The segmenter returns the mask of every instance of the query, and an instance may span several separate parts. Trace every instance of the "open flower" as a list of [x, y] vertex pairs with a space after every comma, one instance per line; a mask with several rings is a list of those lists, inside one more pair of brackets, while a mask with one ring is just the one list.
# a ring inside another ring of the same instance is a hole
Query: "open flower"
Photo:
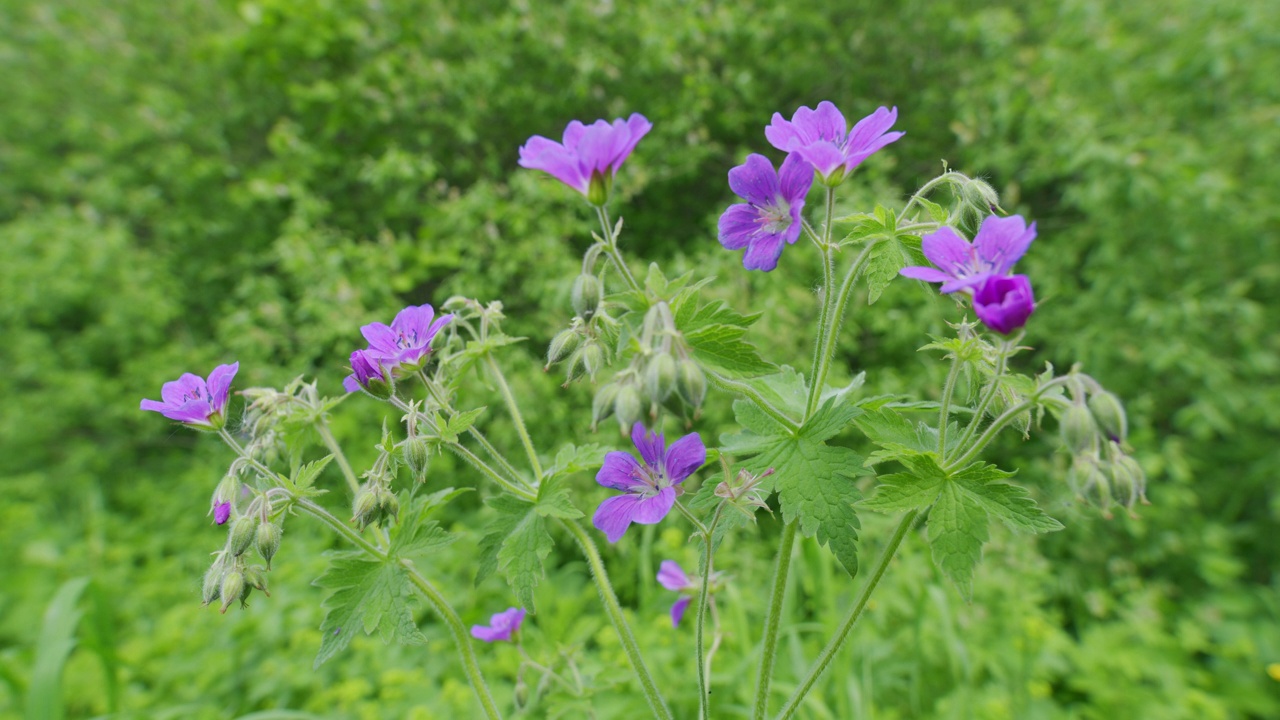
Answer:
[[631, 523], [654, 524], [662, 520], [672, 509], [676, 496], [674, 486], [681, 483], [706, 462], [706, 449], [697, 433], [686, 435], [666, 448], [664, 436], [660, 433], [649, 435], [641, 423], [635, 423], [632, 432], [632, 439], [643, 461], [643, 465], [629, 453], [618, 451], [608, 452], [596, 479], [603, 486], [624, 491], [623, 495], [608, 498], [600, 505], [593, 518], [594, 526], [603, 532], [611, 544], [620, 539]]
[[544, 171], [584, 195], [592, 205], [602, 206], [607, 200], [613, 179], [618, 169], [652, 127], [651, 123], [640, 114], [634, 113], [626, 120], [616, 119], [611, 123], [601, 119], [588, 126], [576, 120], [569, 123], [563, 134], [563, 143], [558, 143], [543, 136], [533, 135], [519, 151], [521, 167]]
[[797, 154], [809, 163], [823, 179], [824, 184], [834, 187], [842, 182], [857, 165], [883, 147], [903, 136], [904, 132], [887, 132], [897, 120], [897, 109], [880, 108], [860, 121], [850, 130], [842, 113], [830, 101], [822, 101], [814, 111], [804, 105], [795, 112], [791, 121], [786, 121], [780, 113], [774, 113], [771, 124], [765, 128], [766, 137], [773, 146], [784, 151]]
[[1015, 264], [1023, 255], [1036, 236], [1035, 223], [1027, 226], [1024, 219], [1018, 215], [1002, 218], [992, 215], [984, 219], [972, 244], [960, 237], [951, 227], [945, 226], [923, 237], [922, 250], [926, 257], [935, 267], [915, 266], [903, 268], [900, 272], [903, 276], [928, 282], [942, 282], [941, 292], [945, 294], [963, 290], [970, 292], [991, 277], [1007, 275]]
[[785, 244], [794, 244], [800, 235], [805, 198], [813, 182], [813, 169], [807, 162], [794, 153], [788, 156], [777, 173], [768, 158], [758, 154], [750, 154], [745, 163], [729, 171], [728, 178], [731, 189], [748, 202], [730, 206], [721, 216], [719, 222], [719, 240], [724, 247], [734, 250], [746, 248], [743, 260], [744, 268], [768, 271], [774, 270]]
[[[362, 327], [361, 332], [369, 343], [367, 354], [374, 367], [379, 365], [391, 367], [403, 365], [415, 370], [421, 366], [431, 349], [431, 342], [441, 329], [453, 319], [453, 314], [447, 314], [435, 319], [435, 311], [431, 305], [425, 304], [420, 306], [409, 306], [399, 312], [390, 326], [380, 323], [372, 323]], [[353, 355], [353, 372], [358, 375], [361, 371], [355, 368]]]
[[1031, 283], [1025, 274], [1011, 276], [991, 276], [975, 289], [973, 300], [973, 306], [975, 313], [984, 324], [993, 330], [1006, 335], [1024, 326], [1030, 315], [1034, 312], [1035, 304]]
[[196, 428], [219, 429], [225, 422], [225, 409], [228, 401], [230, 385], [238, 370], [238, 362], [230, 365], [220, 365], [209, 374], [208, 381], [191, 373], [185, 373], [178, 380], [165, 383], [162, 387], [162, 401], [143, 399], [140, 405], [141, 410], [158, 412], [168, 418]]
[[521, 608], [513, 607], [492, 616], [489, 626], [476, 625], [472, 626], [471, 631], [472, 636], [485, 642], [510, 641], [514, 633], [518, 631], [526, 615], [526, 611]]
[[697, 590], [698, 586], [690, 580], [679, 564], [671, 560], [665, 560], [661, 563], [657, 578], [658, 582], [668, 590], [682, 594], [672, 606], [670, 611], [673, 627], [677, 627], [692, 599], [690, 595], [686, 594]]

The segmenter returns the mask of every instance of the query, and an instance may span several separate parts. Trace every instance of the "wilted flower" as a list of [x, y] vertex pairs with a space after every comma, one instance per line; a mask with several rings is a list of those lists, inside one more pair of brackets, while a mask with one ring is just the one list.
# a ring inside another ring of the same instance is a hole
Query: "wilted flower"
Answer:
[[471, 631], [472, 636], [485, 642], [510, 641], [514, 633], [518, 631], [526, 615], [526, 611], [521, 608], [513, 607], [492, 616], [489, 626], [476, 625], [472, 626]]
[[[697, 590], [697, 585], [693, 583], [678, 563], [672, 560], [664, 560], [657, 575], [657, 581], [668, 590], [680, 593], [687, 593]], [[692, 599], [690, 595], [683, 594], [672, 606], [670, 611], [673, 627], [678, 626], [686, 610]]]
[[697, 432], [687, 435], [666, 447], [664, 436], [660, 433], [649, 435], [638, 421], [632, 428], [632, 439], [643, 460], [643, 465], [629, 453], [618, 451], [608, 453], [596, 479], [602, 486], [625, 491], [623, 495], [612, 497], [602, 502], [593, 518], [594, 526], [603, 532], [611, 543], [620, 539], [631, 523], [654, 524], [662, 520], [674, 505], [676, 494], [674, 486], [681, 483], [706, 462], [706, 450]]
[[1034, 312], [1035, 304], [1031, 283], [1025, 274], [1012, 276], [990, 276], [974, 291], [973, 306], [976, 315], [986, 326], [1002, 334], [1008, 334], [1024, 326], [1030, 315]]
[[569, 123], [563, 134], [563, 143], [558, 143], [543, 136], [533, 135], [520, 150], [519, 166], [530, 169], [542, 170], [584, 195], [592, 205], [602, 206], [607, 201], [614, 176], [619, 168], [652, 127], [651, 123], [639, 113], [633, 113], [627, 120], [617, 119], [610, 123], [601, 119], [588, 126], [576, 120]]
[[1035, 223], [1028, 226], [1020, 215], [1001, 218], [992, 215], [984, 219], [972, 244], [960, 237], [951, 227], [945, 226], [922, 238], [922, 252], [935, 267], [915, 266], [903, 268], [900, 272], [903, 276], [928, 282], [942, 282], [941, 292], [945, 294], [962, 290], [971, 291], [991, 277], [1007, 275], [1015, 264], [1023, 255], [1036, 236]]
[[823, 179], [824, 184], [831, 186], [839, 185], [857, 165], [883, 147], [903, 136], [904, 132], [888, 132], [897, 119], [897, 110], [880, 107], [875, 112], [861, 120], [850, 130], [842, 113], [829, 101], [822, 101], [814, 111], [804, 105], [795, 112], [791, 121], [786, 121], [780, 113], [774, 113], [771, 124], [764, 129], [767, 139], [777, 149], [798, 155], [810, 164]]
[[[399, 312], [390, 326], [380, 323], [372, 323], [362, 327], [361, 332], [369, 343], [368, 358], [375, 367], [379, 365], [388, 366], [405, 365], [417, 369], [431, 350], [431, 342], [441, 329], [454, 318], [452, 314], [443, 315], [437, 319], [433, 308], [429, 303], [419, 306], [409, 306]], [[361, 372], [353, 364], [353, 372]]]
[[730, 188], [747, 202], [730, 206], [721, 216], [719, 222], [719, 240], [724, 247], [734, 250], [746, 248], [743, 263], [745, 268], [767, 271], [775, 269], [785, 243], [794, 245], [802, 229], [802, 210], [813, 179], [813, 169], [794, 152], [785, 159], [777, 173], [768, 158], [758, 154], [750, 154], [745, 163], [730, 170], [728, 175]]
[[140, 405], [141, 410], [159, 412], [167, 418], [198, 428], [217, 429], [222, 427], [225, 422], [225, 412], [231, 383], [238, 370], [238, 363], [217, 366], [209, 375], [208, 381], [191, 373], [185, 373], [178, 380], [165, 383], [162, 387], [162, 401], [143, 399]]

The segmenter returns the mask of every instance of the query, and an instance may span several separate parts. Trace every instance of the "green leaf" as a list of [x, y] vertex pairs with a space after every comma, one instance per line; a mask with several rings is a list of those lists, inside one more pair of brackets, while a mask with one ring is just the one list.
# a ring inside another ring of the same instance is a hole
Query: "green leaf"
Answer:
[[471, 489], [455, 489], [451, 488], [415, 499], [409, 491], [403, 491], [399, 494], [402, 508], [399, 522], [394, 526], [391, 544], [390, 553], [394, 558], [411, 557], [433, 549], [451, 544], [457, 537], [445, 531], [435, 520], [426, 520], [426, 515], [432, 510], [446, 503], [451, 499]]
[[909, 235], [898, 235], [896, 233], [887, 235], [870, 250], [864, 272], [868, 286], [868, 304], [873, 304], [879, 297], [885, 288], [898, 276], [901, 269], [909, 265], [926, 264], [920, 251], [920, 238]]
[[943, 483], [942, 488], [928, 517], [928, 537], [934, 561], [955, 584], [967, 601], [972, 595], [972, 578], [974, 569], [981, 558], [982, 547], [989, 537], [987, 516], [983, 509], [969, 501], [955, 483]]
[[459, 413], [448, 420], [447, 424], [442, 433], [443, 436], [446, 432], [451, 439], [446, 439], [446, 442], [455, 442], [460, 435], [468, 431], [479, 417], [487, 408], [485, 407], [481, 407]]
[[487, 504], [499, 513], [480, 542], [476, 581], [480, 583], [496, 570], [503, 573], [522, 607], [536, 613], [533, 592], [544, 576], [543, 562], [553, 547], [553, 542], [547, 530], [545, 515], [560, 517], [556, 513], [577, 512], [570, 503], [567, 508], [557, 500], [548, 505], [535, 504], [507, 495], [501, 495], [490, 499]]
[[333, 592], [321, 603], [327, 614], [321, 626], [321, 646], [313, 666], [317, 668], [347, 646], [357, 630], [362, 629], [367, 635], [377, 631], [387, 644], [394, 639], [407, 644], [420, 644], [426, 641], [415, 624], [410, 603], [411, 591], [405, 571], [399, 564], [372, 560], [355, 553], [331, 554], [330, 567], [312, 584]]
[[582, 517], [583, 513], [574, 506], [571, 496], [571, 489], [566, 481], [566, 475], [560, 474], [548, 478], [542, 482], [538, 490], [538, 497], [534, 510], [543, 517], [552, 517], [564, 519], [574, 519]]
[[969, 466], [954, 475], [953, 481], [967, 493], [972, 500], [990, 515], [1000, 519], [1012, 530], [1023, 532], [1038, 533], [1053, 532], [1063, 529], [1063, 524], [1045, 513], [1038, 507], [1025, 488], [997, 481], [1013, 476], [992, 466], [979, 463]]
[[290, 480], [295, 490], [300, 491], [306, 490], [312, 487], [315, 481], [333, 459], [333, 455], [329, 455], [319, 460], [302, 465], [294, 469]]
[[918, 203], [926, 210], [934, 222], [942, 223], [946, 223], [949, 218], [949, 212], [942, 206], [923, 197], [918, 199]]
[[691, 332], [684, 332], [683, 336], [696, 360], [705, 365], [735, 376], [752, 376], [770, 372], [775, 366], [761, 358], [756, 348], [742, 339], [747, 331], [741, 326], [720, 324], [707, 326]]
[[553, 465], [544, 472], [547, 477], [552, 477], [558, 475], [569, 475], [574, 473], [598, 469], [603, 463], [604, 457], [612, 449], [595, 444], [579, 446], [569, 443], [564, 446], [558, 451]]

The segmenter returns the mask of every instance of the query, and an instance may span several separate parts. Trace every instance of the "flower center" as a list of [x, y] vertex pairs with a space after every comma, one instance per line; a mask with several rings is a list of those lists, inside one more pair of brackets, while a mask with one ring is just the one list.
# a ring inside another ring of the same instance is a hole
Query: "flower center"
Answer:
[[760, 233], [777, 235], [784, 232], [791, 226], [792, 222], [789, 206], [785, 203], [780, 203], [768, 206], [757, 206], [758, 214], [757, 221], [760, 226]]

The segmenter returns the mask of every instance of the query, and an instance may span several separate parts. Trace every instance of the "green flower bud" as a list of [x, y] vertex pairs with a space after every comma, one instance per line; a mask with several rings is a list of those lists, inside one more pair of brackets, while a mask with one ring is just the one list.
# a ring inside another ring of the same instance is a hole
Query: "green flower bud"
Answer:
[[246, 584], [251, 588], [256, 589], [264, 593], [268, 597], [270, 597], [265, 572], [263, 567], [259, 565], [254, 565], [247, 568], [244, 572]]
[[983, 180], [970, 178], [964, 185], [962, 191], [962, 196], [965, 202], [979, 210], [984, 214], [994, 212], [998, 207], [999, 198], [998, 194], [992, 186]]
[[563, 358], [579, 346], [582, 336], [575, 329], [571, 328], [562, 331], [553, 338], [548, 348], [546, 369]]
[[402, 447], [402, 456], [405, 463], [419, 481], [425, 480], [425, 476], [428, 469], [430, 453], [430, 442], [424, 438], [417, 437], [406, 441]]
[[590, 343], [583, 348], [583, 356], [582, 354], [583, 365], [589, 377], [594, 379], [596, 375], [604, 366], [604, 352], [598, 343]]
[[222, 581], [220, 592], [222, 600], [220, 612], [225, 613], [230, 604], [237, 600], [241, 600], [246, 587], [243, 574], [238, 570], [232, 570], [226, 574]]
[[643, 404], [639, 391], [634, 384], [629, 383], [620, 387], [614, 406], [616, 416], [624, 431], [630, 430], [632, 426], [643, 418]]
[[239, 518], [233, 525], [229, 534], [229, 544], [232, 554], [238, 557], [244, 553], [254, 542], [257, 523], [257, 518], [247, 515]]
[[278, 551], [282, 536], [282, 529], [278, 524], [271, 522], [265, 522], [258, 525], [255, 539], [257, 550], [266, 562], [269, 569], [272, 558]]
[[619, 383], [611, 382], [600, 387], [593, 399], [593, 431], [600, 421], [605, 419], [614, 412], [615, 402], [620, 390]]
[[1074, 454], [1078, 454], [1094, 449], [1097, 435], [1097, 429], [1091, 413], [1083, 405], [1073, 404], [1062, 415], [1060, 426], [1063, 442], [1070, 452]]
[[378, 496], [378, 503], [379, 509], [383, 517], [393, 520], [397, 520], [400, 509], [400, 502], [395, 494], [389, 490], [384, 489], [379, 491]]
[[566, 363], [566, 379], [564, 386], [566, 387], [575, 380], [581, 377], [584, 371], [583, 363], [583, 359], [585, 348], [580, 348], [572, 353]]
[[603, 288], [598, 278], [591, 274], [581, 274], [575, 279], [571, 292], [571, 303], [576, 314], [585, 320], [589, 320], [597, 311], [603, 299]]
[[1088, 402], [1088, 407], [1097, 423], [1111, 440], [1122, 443], [1127, 437], [1127, 418], [1122, 405], [1116, 396], [1106, 390], [1092, 394]]
[[221, 597], [221, 590], [224, 574], [224, 569], [220, 561], [216, 563], [205, 573], [202, 584], [202, 603], [207, 606]]
[[529, 687], [522, 677], [517, 679], [514, 689], [513, 698], [514, 704], [517, 710], [521, 710], [527, 705], [529, 697]]
[[649, 361], [645, 374], [645, 389], [650, 401], [656, 404], [662, 403], [673, 391], [676, 383], [677, 369], [674, 358], [669, 353], [659, 353]]
[[378, 496], [368, 488], [362, 487], [357, 493], [353, 501], [353, 521], [362, 529], [376, 520], [379, 512], [379, 503]]
[[681, 398], [692, 407], [700, 407], [705, 397], [707, 388], [705, 375], [697, 363], [689, 359], [685, 359], [679, 362], [677, 378], [676, 389]]

